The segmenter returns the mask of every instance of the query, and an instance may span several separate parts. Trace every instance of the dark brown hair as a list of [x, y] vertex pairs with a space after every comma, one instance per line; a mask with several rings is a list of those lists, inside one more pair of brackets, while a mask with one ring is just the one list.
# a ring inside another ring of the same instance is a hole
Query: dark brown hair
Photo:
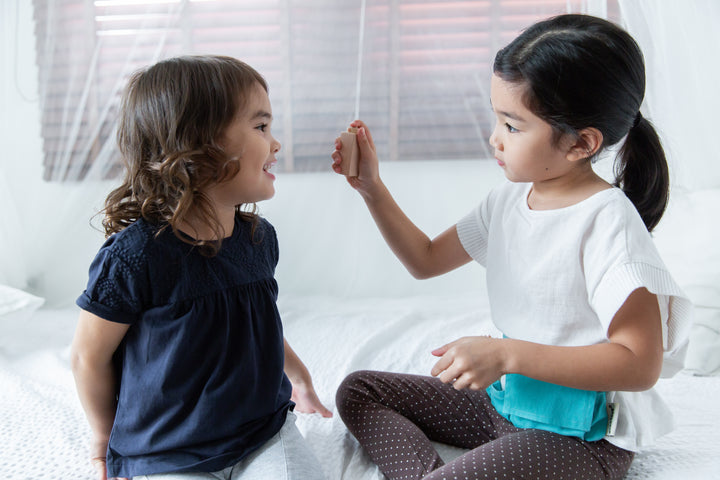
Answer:
[[[118, 145], [125, 168], [125, 177], [121, 185], [110, 193], [105, 202], [103, 225], [107, 236], [117, 233], [141, 218], [159, 226], [158, 234], [169, 227], [183, 241], [201, 247], [200, 251], [208, 255], [216, 254], [225, 235], [212, 205], [203, 192], [209, 186], [233, 178], [240, 168], [239, 162], [227, 156], [217, 141], [235, 117], [246, 105], [248, 93], [258, 83], [267, 91], [267, 84], [261, 75], [250, 66], [234, 58], [222, 56], [183, 56], [162, 61], [132, 75], [123, 96], [117, 134]], [[192, 212], [201, 214], [195, 217], [206, 223], [216, 235], [217, 241], [193, 240], [181, 234], [177, 228]], [[237, 212], [252, 222], [257, 222], [254, 205], [249, 213], [239, 204]]]
[[590, 127], [597, 128], [603, 135], [603, 148], [617, 143], [626, 135], [615, 165], [615, 186], [619, 186], [635, 206], [649, 231], [655, 227], [664, 213], [669, 198], [669, 173], [666, 158], [658, 136], [652, 124], [640, 115], [639, 110], [645, 94], [645, 70], [642, 52], [632, 37], [624, 30], [609, 21], [586, 15], [569, 14], [559, 16], [534, 24], [498, 53], [495, 59], [493, 70], [502, 80], [523, 85], [526, 89], [523, 101], [530, 110], [553, 127], [555, 141], [565, 134], [577, 135], [580, 130]]

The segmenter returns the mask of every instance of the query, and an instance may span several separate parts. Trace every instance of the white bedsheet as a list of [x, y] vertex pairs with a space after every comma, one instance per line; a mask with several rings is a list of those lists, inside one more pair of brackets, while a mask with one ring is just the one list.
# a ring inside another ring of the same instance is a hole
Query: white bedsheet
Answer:
[[[335, 389], [346, 374], [359, 369], [376, 369], [427, 374], [435, 359], [429, 351], [459, 336], [496, 333], [487, 320], [488, 309], [484, 298], [450, 295], [441, 297], [347, 300], [324, 297], [281, 297], [279, 304], [287, 339], [309, 368], [322, 401], [333, 411]], [[76, 395], [68, 363], [68, 348], [77, 315], [75, 308], [57, 310], [40, 309], [26, 325], [0, 325], [0, 478], [6, 480], [65, 479], [82, 480], [94, 478], [87, 458], [89, 430]], [[720, 409], [716, 406], [720, 391], [720, 377], [694, 377], [683, 373], [672, 379], [660, 381], [658, 387], [675, 413], [677, 428], [651, 449], [638, 454], [627, 479], [720, 479]], [[298, 426], [316, 453], [329, 480], [384, 480], [335, 413], [332, 419], [300, 414]], [[459, 449], [438, 445], [439, 452], [447, 459], [462, 453]]]

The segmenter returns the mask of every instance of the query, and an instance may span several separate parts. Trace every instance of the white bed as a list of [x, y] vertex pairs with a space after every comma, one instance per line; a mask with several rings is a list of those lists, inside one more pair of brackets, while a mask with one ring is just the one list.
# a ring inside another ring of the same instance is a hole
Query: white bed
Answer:
[[[440, 297], [417, 297], [344, 301], [323, 297], [281, 298], [280, 307], [289, 341], [311, 370], [318, 393], [325, 404], [333, 410], [335, 389], [345, 375], [357, 369], [381, 369], [426, 374], [434, 361], [429, 350], [456, 336], [494, 332], [487, 320], [487, 306], [484, 299], [465, 295]], [[0, 364], [0, 472], [4, 480], [38, 480], [46, 478], [61, 480], [91, 480], [93, 476], [87, 459], [89, 430], [75, 392], [68, 361], [68, 345], [77, 315], [76, 308], [40, 309], [28, 321], [25, 328], [10, 329], [3, 325]], [[657, 385], [676, 414], [677, 429], [665, 437], [653, 448], [638, 455], [627, 479], [720, 479], [720, 410], [717, 406], [720, 390], [720, 377], [699, 377], [684, 373]], [[332, 419], [300, 414], [298, 426], [316, 453], [329, 480], [380, 480], [384, 478], [361, 450], [335, 413]], [[440, 445], [440, 453], [448, 459], [461, 450]]]
[[[360, 368], [427, 374], [435, 360], [430, 351], [448, 341], [465, 335], [492, 334], [481, 266], [470, 265], [441, 279], [413, 281], [387, 250], [358, 197], [334, 175], [313, 175], [279, 176], [276, 198], [260, 209], [276, 227], [282, 249], [277, 274], [280, 287], [279, 306], [288, 340], [309, 368], [322, 401], [333, 410], [335, 390], [345, 375]], [[76, 396], [68, 361], [68, 351], [78, 313], [69, 298], [64, 306], [37, 307], [37, 302], [4, 309], [0, 297], [0, 477], [4, 480], [92, 480], [88, 456], [89, 429]], [[720, 202], [720, 190], [689, 193], [676, 192], [669, 214], [658, 229], [657, 242], [671, 270], [699, 307], [686, 370], [671, 379], [661, 380], [657, 386], [675, 413], [677, 428], [651, 449], [638, 454], [627, 479], [720, 479], [720, 362], [720, 253], [714, 209]], [[502, 180], [501, 174], [483, 164], [453, 163], [424, 164], [422, 173], [415, 174], [411, 165], [383, 166], [385, 179], [405, 210], [430, 235], [437, 233], [466, 212], [494, 184]], [[335, 412], [333, 419], [299, 414], [299, 427], [318, 456], [328, 480], [384, 480], [348, 432]], [[88, 265], [81, 265], [76, 272], [67, 272], [68, 282], [79, 284], [76, 294], [81, 291]], [[439, 445], [440, 454], [449, 459], [461, 450]], [[312, 222], [322, 209], [322, 222]]]

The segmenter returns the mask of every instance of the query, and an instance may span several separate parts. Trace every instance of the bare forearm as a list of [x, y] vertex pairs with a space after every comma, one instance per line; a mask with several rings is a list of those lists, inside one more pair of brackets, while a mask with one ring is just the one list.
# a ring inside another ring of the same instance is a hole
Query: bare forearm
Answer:
[[506, 358], [505, 369], [506, 373], [518, 373], [539, 380], [579, 389], [599, 391], [642, 391], [651, 388], [659, 378], [659, 364], [654, 360], [638, 355], [622, 344], [610, 343], [579, 347], [566, 347], [550, 346], [516, 340], [505, 339]]
[[298, 356], [290, 346], [288, 342], [284, 338], [284, 370], [291, 382], [295, 385], [301, 383], [306, 383], [310, 381], [310, 374], [307, 368]]
[[82, 359], [74, 357], [72, 368], [79, 397], [96, 441], [108, 441], [114, 420], [116, 408], [116, 377], [111, 363], [103, 366], [94, 365]]
[[290, 346], [288, 342], [284, 338], [285, 354], [285, 372], [292, 384], [292, 394], [291, 399], [296, 405], [296, 411], [303, 413], [318, 413], [325, 417], [332, 417], [332, 413], [325, 407], [319, 399], [315, 391], [310, 373], [304, 364]]

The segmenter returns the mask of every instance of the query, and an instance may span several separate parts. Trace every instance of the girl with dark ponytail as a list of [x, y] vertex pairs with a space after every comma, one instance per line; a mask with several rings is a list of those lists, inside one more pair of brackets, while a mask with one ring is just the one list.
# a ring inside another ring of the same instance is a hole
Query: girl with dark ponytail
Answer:
[[649, 231], [657, 225], [667, 205], [669, 190], [669, 176], [667, 162], [659, 139], [652, 124], [639, 113], [645, 90], [645, 70], [642, 52], [632, 37], [625, 31], [604, 20], [595, 17], [579, 15], [567, 15], [533, 25], [496, 55], [493, 70], [498, 77], [513, 85], [524, 85], [527, 90], [523, 99], [530, 111], [550, 123], [557, 139], [563, 134], [577, 135], [583, 128], [594, 127], [602, 133], [602, 143], [593, 153], [593, 158], [607, 146], [614, 145], [626, 137], [617, 160], [615, 185], [622, 189], [635, 206]]
[[[492, 320], [502, 337], [464, 337], [431, 351], [439, 359], [428, 376], [362, 371], [349, 375], [338, 389], [336, 405], [344, 422], [389, 479], [476, 479], [505, 478], [620, 479], [625, 476], [636, 453], [672, 428], [671, 415], [653, 388], [660, 375], [671, 376], [682, 367], [690, 319], [690, 302], [665, 268], [649, 233], [660, 221], [668, 201], [668, 166], [654, 126], [639, 113], [646, 86], [642, 52], [629, 34], [612, 23], [591, 16], [565, 15], [534, 24], [496, 55], [491, 82], [491, 103], [498, 122], [490, 138], [497, 162], [508, 179], [459, 222], [431, 240], [406, 217], [381, 180], [372, 136], [363, 122], [355, 121], [360, 150], [359, 175], [347, 180], [361, 194], [390, 248], [417, 279], [443, 274], [474, 260], [485, 266]], [[620, 144], [615, 181], [611, 184], [595, 173], [591, 162], [607, 147]], [[435, 449], [432, 440], [459, 446], [470, 450], [446, 465]], [[337, 139], [333, 169], [341, 174], [342, 143]]]

